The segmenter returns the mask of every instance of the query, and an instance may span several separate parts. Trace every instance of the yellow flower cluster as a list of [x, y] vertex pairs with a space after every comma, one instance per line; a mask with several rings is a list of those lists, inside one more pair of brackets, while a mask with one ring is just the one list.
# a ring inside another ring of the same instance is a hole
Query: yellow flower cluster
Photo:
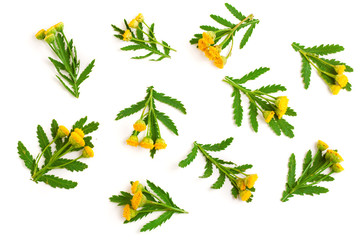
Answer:
[[198, 42], [198, 48], [205, 53], [205, 56], [210, 60], [214, 62], [215, 66], [221, 69], [223, 68], [227, 61], [226, 57], [220, 55], [222, 49], [221, 46], [217, 45], [213, 46], [216, 35], [214, 32], [210, 31], [208, 32], [203, 32], [202, 37]]
[[53, 43], [55, 41], [56, 33], [58, 32], [62, 32], [64, 27], [64, 24], [61, 22], [60, 22], [55, 25], [52, 26], [48, 29], [47, 30], [43, 29], [39, 30], [35, 35], [35, 37], [39, 40], [44, 40], [49, 44]]
[[280, 96], [279, 98], [278, 96], [274, 102], [275, 105], [274, 108], [276, 110], [272, 111], [263, 111], [263, 116], [265, 120], [266, 123], [268, 123], [272, 120], [275, 115], [275, 113], [279, 120], [280, 119], [281, 119], [286, 112], [288, 108], [288, 104], [289, 100], [286, 96]]
[[254, 186], [258, 178], [258, 175], [256, 174], [252, 174], [250, 175], [249, 175], [244, 178], [238, 178], [236, 182], [237, 184], [237, 186], [240, 191], [239, 190], [240, 199], [243, 201], [248, 201], [249, 199], [252, 195], [251, 190]]
[[80, 129], [79, 128], [75, 128], [70, 134], [70, 132], [65, 126], [61, 125], [58, 128], [56, 138], [62, 138], [66, 137], [70, 135], [68, 142], [75, 148], [79, 148], [84, 147], [83, 150], [81, 157], [88, 158], [94, 157], [94, 153], [92, 148], [88, 146], [85, 146], [84, 136], [85, 136], [84, 132]]
[[140, 181], [136, 181], [132, 183], [131, 188], [131, 192], [134, 194], [130, 202], [132, 204], [126, 204], [123, 211], [123, 216], [128, 222], [129, 220], [137, 215], [137, 209], [143, 207], [147, 202], [147, 200], [142, 191], [143, 191], [143, 185], [138, 182]]
[[[144, 16], [140, 13], [133, 19], [132, 19], [128, 25], [130, 28], [134, 28], [134, 29], [138, 28], [139, 23], [140, 23], [144, 21]], [[132, 38], [132, 34], [130, 30], [128, 29], [127, 29], [122, 36], [124, 41], [130, 41]]]
[[344, 170], [345, 169], [341, 166], [340, 162], [343, 162], [344, 160], [338, 152], [334, 150], [328, 149], [329, 146], [324, 142], [320, 140], [319, 140], [317, 144], [317, 147], [319, 151], [324, 151], [326, 150], [325, 156], [325, 160], [326, 160], [331, 164], [332, 162], [331, 169], [332, 171], [338, 173]]
[[344, 75], [344, 70], [345, 72], [346, 66], [344, 65], [335, 65], [334, 68], [337, 74], [336, 76], [335, 74], [335, 84], [330, 85], [330, 91], [331, 91], [333, 95], [337, 95], [340, 91], [343, 88], [347, 85], [348, 81], [348, 79], [346, 75]]

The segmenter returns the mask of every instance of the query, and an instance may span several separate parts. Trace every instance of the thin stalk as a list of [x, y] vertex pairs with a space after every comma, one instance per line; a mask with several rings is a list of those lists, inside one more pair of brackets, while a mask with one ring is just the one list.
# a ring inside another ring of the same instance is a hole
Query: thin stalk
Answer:
[[188, 212], [179, 208], [174, 207], [167, 205], [164, 203], [155, 202], [151, 201], [146, 202], [149, 204], [151, 204], [161, 206], [173, 211], [181, 213], [188, 213]]

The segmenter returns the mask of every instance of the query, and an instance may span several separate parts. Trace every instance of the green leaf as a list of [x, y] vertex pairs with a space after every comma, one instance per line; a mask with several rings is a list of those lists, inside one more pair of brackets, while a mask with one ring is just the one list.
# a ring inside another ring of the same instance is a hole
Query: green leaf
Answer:
[[281, 135], [281, 130], [279, 125], [276, 119], [273, 118], [268, 124], [270, 127], [278, 137], [279, 136]]
[[233, 117], [237, 126], [241, 126], [243, 117], [243, 109], [241, 105], [241, 96], [240, 92], [237, 88], [233, 87], [233, 91], [232, 96], [234, 97], [233, 106], [232, 104], [233, 110]]
[[77, 128], [82, 129], [87, 120], [87, 116], [84, 116], [86, 117], [80, 119], [76, 122], [75, 123], [72, 128], [73, 131], [76, 127]]
[[281, 130], [284, 134], [286, 136], [290, 138], [293, 138], [294, 136], [293, 129], [295, 128], [284, 119], [283, 118], [281, 119], [277, 119], [277, 123], [278, 123]]
[[75, 188], [77, 185], [77, 183], [72, 181], [60, 178], [53, 175], [43, 175], [37, 180], [43, 182], [51, 186], [52, 187], [57, 188], [55, 187], [68, 189]]
[[309, 61], [302, 55], [301, 54], [302, 62], [301, 75], [303, 79], [304, 84], [304, 88], [307, 89], [308, 89], [310, 82], [311, 71], [311, 67]]
[[250, 164], [243, 164], [245, 165], [241, 165], [234, 168], [235, 169], [237, 169], [243, 172], [244, 172], [248, 169], [250, 169], [254, 166]]
[[249, 112], [250, 122], [252, 127], [255, 132], [258, 132], [258, 127], [257, 114], [258, 116], [256, 105], [252, 102], [250, 102], [249, 107]]
[[[51, 148], [52, 147], [47, 145], [49, 145], [49, 141], [48, 138], [45, 133], [43, 129], [39, 124], [37, 127], [37, 136], [40, 148], [42, 149], [40, 150], [45, 152], [44, 153], [43, 155], [45, 159], [45, 165], [49, 161], [52, 155]], [[45, 150], [46, 146], [48, 148]]]
[[156, 219], [152, 221], [151, 221], [143, 226], [140, 231], [143, 232], [152, 230], [157, 227], [164, 223], [165, 222], [169, 219], [171, 218], [171, 216], [175, 213], [172, 211], [168, 211], [166, 212], [165, 212]]
[[91, 72], [94, 66], [95, 60], [95, 58], [83, 71], [80, 75], [76, 82], [78, 87], [83, 81], [89, 77], [89, 75]]
[[145, 99], [137, 103], [132, 105], [128, 108], [126, 108], [122, 110], [118, 113], [116, 119], [114, 120], [119, 120], [123, 118], [131, 115], [143, 109], [144, 108], [147, 101], [147, 99]]
[[345, 72], [353, 72], [353, 68], [348, 65], [347, 64], [340, 61], [334, 59], [330, 59], [320, 58], [322, 60], [333, 65], [345, 65], [346, 69], [345, 68]]
[[258, 91], [269, 94], [270, 93], [275, 93], [279, 91], [286, 91], [286, 87], [285, 87], [281, 85], [275, 84], [270, 85], [264, 86], [258, 89], [257, 91]]
[[[164, 49], [164, 53], [167, 55], [169, 55], [170, 51], [169, 47], [171, 47], [164, 41], [162, 41], [162, 44], [165, 45], [163, 48]], [[168, 47], [165, 47], [166, 45]]]
[[[154, 111], [151, 111], [150, 113], [151, 117], [151, 121], [149, 126], [149, 120], [147, 126], [150, 127], [151, 131], [151, 136], [154, 142], [159, 138], [160, 134], [160, 130], [158, 124], [158, 120], [157, 122], [156, 116]], [[153, 158], [157, 150], [154, 148], [150, 150], [150, 156]], [[152, 100], [152, 104], [154, 108], [155, 109], [156, 109], [153, 98]]]
[[155, 110], [155, 112], [157, 119], [161, 121], [167, 128], [175, 134], [178, 135], [178, 131], [173, 121], [164, 113], [157, 110]]
[[232, 143], [233, 139], [234, 138], [230, 137], [226, 139], [219, 143], [215, 144], [209, 144], [201, 145], [201, 146], [204, 150], [213, 151], [221, 151], [225, 149]]
[[255, 80], [256, 78], [270, 70], [270, 68], [265, 67], [261, 67], [247, 74], [240, 79], [239, 80], [235, 79], [233, 81], [238, 84], [243, 84], [250, 80]]
[[66, 89], [75, 97], [77, 97], [75, 93], [73, 92], [75, 91], [73, 91], [64, 83], [60, 77], [56, 75], [57, 78], [65, 88]]
[[323, 44], [319, 46], [315, 46], [310, 48], [305, 48], [304, 51], [306, 51], [308, 53], [312, 53], [320, 55], [325, 55], [340, 52], [344, 50], [345, 49], [341, 46], [336, 44], [326, 45]]
[[154, 98], [159, 101], [169, 105], [179, 110], [183, 113], [186, 114], [186, 110], [183, 104], [178, 100], [174, 98], [167, 96], [163, 93], [158, 92], [154, 90], [152, 90], [152, 94], [153, 98]]
[[289, 159], [288, 167], [288, 171], [287, 184], [290, 188], [294, 187], [295, 181], [296, 183], [295, 177], [296, 163], [295, 156], [293, 153]]
[[225, 3], [226, 8], [231, 12], [233, 16], [237, 18], [237, 19], [241, 21], [245, 19], [246, 17], [234, 7], [228, 3]]
[[114, 196], [110, 197], [110, 201], [116, 203], [118, 203], [119, 206], [129, 204], [130, 206], [131, 202], [132, 196], [130, 193], [121, 191], [121, 195], [112, 195]]
[[306, 155], [304, 159], [304, 161], [302, 170], [302, 174], [304, 173], [307, 168], [310, 168], [309, 164], [310, 166], [312, 162], [312, 154], [311, 150], [309, 150]]
[[304, 195], [304, 194], [313, 196], [315, 194], [327, 193], [329, 190], [327, 188], [318, 186], [306, 186], [308, 187], [300, 188], [296, 189], [293, 193], [293, 194]]
[[209, 16], [214, 20], [220, 24], [230, 28], [234, 28], [235, 26], [236, 25], [223, 18], [219, 16], [212, 14]]
[[195, 143], [191, 151], [187, 156], [185, 159], [180, 162], [179, 162], [178, 166], [183, 168], [189, 165], [195, 158], [197, 154], [197, 151], [198, 149], [196, 144]]
[[35, 164], [35, 160], [20, 140], [18, 143], [18, 148], [17, 146], [19, 156], [24, 162], [26, 167], [33, 172], [34, 170]]
[[116, 31], [120, 33], [120, 34], [124, 34], [125, 31], [112, 24], [110, 25], [113, 27], [114, 31]]
[[330, 175], [318, 174], [318, 175], [314, 177], [311, 181], [312, 182], [313, 182], [323, 181], [328, 182], [336, 180], [331, 176]]
[[256, 25], [256, 23], [252, 24], [251, 24], [247, 31], [245, 33], [241, 41], [240, 45], [240, 49], [242, 49], [248, 41], [248, 40], [252, 34], [254, 29], [255, 29]]
[[161, 199], [166, 203], [172, 206], [174, 206], [174, 204], [168, 193], [164, 191], [164, 190], [157, 186], [153, 183], [151, 181], [147, 180], [147, 184], [152, 191]]
[[306, 48], [298, 43], [294, 42], [293, 42], [291, 46], [292, 46], [294, 50], [298, 52], [299, 50], [303, 50]]
[[65, 70], [65, 68], [64, 64], [50, 57], [48, 57], [51, 62], [52, 62], [55, 67], [56, 68], [60, 70]]
[[212, 26], [204, 25], [203, 25], [199, 27], [201, 28], [201, 29], [205, 31], [211, 31], [215, 32], [219, 30], [220, 29]]
[[97, 122], [93, 122], [95, 121], [91, 122], [83, 127], [82, 130], [83, 131], [85, 135], [95, 131], [98, 129], [99, 125], [99, 123]]
[[[150, 37], [155, 38], [154, 33], [154, 23], [150, 26], [149, 33]], [[149, 44], [153, 47], [151, 48], [157, 49], [157, 47], [155, 43], [151, 43]]]
[[132, 59], [143, 59], [148, 57], [152, 55], [153, 54], [155, 53], [151, 52], [143, 56], [138, 56], [130, 58]]
[[205, 171], [203, 175], [199, 177], [202, 178], [207, 178], [211, 176], [213, 172], [213, 168], [212, 163], [210, 160], [206, 159]]
[[288, 107], [286, 112], [285, 115], [290, 116], [297, 116], [297, 114], [292, 108]]
[[129, 45], [121, 48], [121, 50], [126, 51], [134, 51], [142, 49], [146, 49], [145, 48], [143, 45], [135, 44], [137, 45]]
[[143, 30], [143, 27], [141, 21], [138, 25], [138, 29], [137, 27], [136, 32], [137, 39], [144, 40], [143, 33], [144, 32], [140, 30]]
[[[54, 119], [53, 118], [51, 125], [51, 129], [52, 137], [55, 138], [57, 134], [58, 129], [59, 127], [57, 121]], [[63, 146], [63, 142], [61, 138], [59, 138], [55, 141], [55, 146], [57, 151], [58, 150]]]
[[239, 194], [239, 191], [238, 190], [234, 185], [231, 190], [231, 192], [234, 198], [237, 198]]
[[75, 171], [77, 172], [85, 170], [88, 166], [88, 165], [84, 163], [79, 161], [75, 161], [67, 159], [58, 159], [50, 166], [58, 168], [64, 168], [72, 172]]
[[221, 171], [219, 171], [220, 174], [217, 180], [211, 187], [211, 188], [216, 189], [220, 189], [223, 185], [225, 181], [225, 174]]

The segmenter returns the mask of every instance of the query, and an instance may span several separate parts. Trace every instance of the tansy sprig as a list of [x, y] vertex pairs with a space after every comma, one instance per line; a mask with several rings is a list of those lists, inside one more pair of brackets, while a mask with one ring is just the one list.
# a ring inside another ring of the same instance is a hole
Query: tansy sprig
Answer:
[[[161, 56], [157, 59], [151, 59], [151, 61], [160, 61], [166, 58], [170, 58], [170, 51], [177, 51], [172, 48], [164, 41], [158, 41], [155, 36], [154, 31], [154, 23], [150, 26], [144, 21], [144, 17], [141, 13], [129, 23], [124, 19], [124, 21], [126, 28], [125, 30], [121, 29], [114, 25], [112, 25], [113, 29], [117, 32], [114, 36], [124, 41], [129, 41], [135, 43], [122, 48], [120, 49], [124, 51], [137, 50], [144, 50], [150, 52], [143, 56], [132, 57], [132, 59], [143, 59], [151, 56], [155, 54]], [[160, 46], [163, 48], [163, 52], [157, 47]]]
[[326, 59], [319, 56], [321, 56], [334, 53], [343, 51], [345, 49], [339, 45], [323, 45], [307, 48], [299, 44], [294, 42], [292, 46], [295, 50], [299, 52], [302, 59], [301, 75], [303, 79], [305, 90], [309, 87], [310, 82], [311, 70], [312, 65], [317, 71], [319, 75], [325, 82], [328, 86], [333, 95], [337, 95], [341, 89], [346, 89], [347, 91], [351, 91], [351, 85], [348, 81], [348, 79], [344, 72], [353, 72], [352, 68], [344, 63], [341, 62], [334, 59]]
[[[313, 196], [315, 194], [327, 193], [329, 191], [327, 188], [319, 186], [315, 186], [319, 183], [323, 181], [329, 182], [335, 180], [331, 175], [334, 173], [338, 173], [344, 170], [340, 163], [344, 159], [338, 154], [336, 150], [332, 150], [328, 149], [328, 145], [322, 141], [319, 140], [317, 144], [317, 151], [313, 157], [310, 149], [309, 151], [308, 151], [304, 160], [300, 177], [296, 181], [296, 163], [295, 156], [296, 155], [292, 154], [289, 160], [288, 166], [289, 168], [286, 186], [282, 196], [281, 201], [284, 202], [288, 201], [291, 196], [292, 198], [295, 194], [299, 195], [303, 195], [305, 194]], [[326, 153], [322, 153], [326, 150]]]
[[146, 134], [144, 138], [140, 141], [140, 146], [144, 148], [150, 149], [150, 154], [152, 158], [158, 149], [165, 149], [167, 145], [164, 139], [161, 138], [160, 130], [158, 120], [164, 124], [167, 128], [175, 134], [178, 135], [178, 131], [173, 121], [164, 113], [157, 110], [155, 104], [155, 99], [161, 102], [169, 105], [177, 109], [186, 115], [186, 110], [183, 104], [179, 101], [162, 93], [155, 91], [152, 86], [147, 88], [147, 94], [145, 99], [119, 112], [117, 116], [116, 120], [119, 120], [142, 110], [140, 118], [135, 122], [133, 126], [134, 130], [131, 136], [127, 140], [127, 144], [136, 147], [139, 145], [138, 138], [139, 133], [146, 130]]
[[80, 93], [79, 88], [81, 83], [88, 78], [91, 71], [94, 66], [95, 58], [80, 74], [80, 60], [78, 60], [76, 48], [73, 44], [73, 40], [68, 41], [63, 31], [65, 25], [61, 22], [46, 30], [42, 29], [35, 35], [37, 39], [45, 41], [50, 47], [59, 59], [61, 61], [58, 61], [50, 57], [49, 58], [55, 67], [58, 73], [57, 78], [62, 84], [74, 97], [78, 98]]
[[211, 187], [214, 189], [220, 189], [223, 185], [226, 178], [230, 181], [231, 185], [233, 186], [231, 192], [234, 197], [239, 198], [243, 201], [251, 202], [252, 198], [252, 194], [255, 190], [254, 185], [258, 177], [257, 174], [247, 174], [244, 172], [248, 169], [252, 168], [252, 165], [248, 164], [238, 166], [234, 163], [230, 161], [225, 161], [211, 156], [207, 151], [220, 151], [225, 149], [232, 143], [233, 139], [231, 137], [221, 142], [216, 144], [201, 144], [194, 142], [193, 148], [186, 158], [179, 163], [179, 166], [183, 168], [187, 166], [194, 160], [199, 150], [202, 153], [206, 160], [205, 171], [203, 175], [199, 178], [206, 178], [210, 177], [213, 173], [213, 167], [217, 168], [219, 172], [219, 176], [217, 180]]
[[[249, 26], [242, 39], [240, 43], [240, 50], [244, 47], [252, 33], [255, 27], [260, 21], [256, 19], [253, 19], [253, 15], [245, 16], [234, 7], [226, 2], [225, 4], [226, 8], [230, 11], [235, 18], [240, 21], [238, 24], [231, 23], [231, 22], [219, 16], [215, 15], [210, 15], [211, 18], [220, 24], [226, 27], [221, 29], [216, 27], [205, 25], [200, 26], [201, 30], [207, 31], [200, 34], [195, 34], [193, 39], [189, 40], [191, 44], [197, 44], [199, 50], [203, 51], [206, 57], [210, 60], [214, 62], [215, 66], [222, 69], [226, 63], [232, 52], [233, 48], [234, 41], [234, 37], [237, 31], [241, 29]], [[221, 53], [231, 42], [228, 53], [224, 56], [220, 55]]]
[[134, 222], [143, 218], [151, 213], [156, 212], [163, 212], [158, 218], [149, 222], [142, 227], [140, 231], [143, 232], [152, 230], [171, 218], [173, 214], [178, 213], [187, 213], [186, 211], [180, 208], [175, 204], [171, 198], [168, 193], [148, 180], [147, 179], [147, 184], [151, 191], [145, 186], [139, 183], [139, 181], [131, 182], [131, 193], [121, 191], [119, 195], [114, 195], [110, 197], [110, 201], [118, 204], [118, 206], [124, 206], [123, 213], [123, 217], [126, 219], [124, 223]]
[[[78, 160], [82, 158], [89, 158], [94, 156], [93, 145], [91, 142], [92, 137], [86, 135], [98, 129], [99, 122], [92, 122], [86, 125], [87, 117], [84, 117], [75, 123], [70, 131], [64, 126], [59, 126], [56, 120], [53, 120], [51, 126], [51, 131], [52, 141], [50, 142], [42, 127], [38, 124], [37, 131], [37, 137], [42, 151], [35, 159], [28, 151], [21, 141], [18, 142], [18, 148], [17, 146], [19, 157], [24, 161], [25, 165], [30, 171], [32, 180], [37, 183], [39, 182], [43, 182], [55, 188], [64, 188], [68, 189], [76, 187], [77, 183], [72, 181], [60, 178], [53, 175], [47, 175], [48, 172], [54, 169], [65, 169], [71, 171], [82, 171], [87, 168], [88, 165]], [[68, 153], [77, 152], [81, 150], [81, 154], [76, 159], [69, 159], [65, 158]], [[43, 161], [43, 166], [40, 165], [40, 161]]]
[[239, 79], [235, 79], [227, 76], [222, 80], [231, 85], [233, 89], [232, 97], [234, 97], [233, 110], [234, 119], [237, 126], [241, 126], [243, 117], [243, 108], [241, 105], [241, 93], [245, 95], [249, 100], [249, 113], [251, 126], [255, 132], [258, 132], [258, 123], [257, 116], [259, 110], [262, 114], [265, 121], [278, 136], [282, 133], [290, 138], [294, 137], [293, 131], [294, 127], [287, 122], [283, 117], [285, 115], [292, 116], [296, 116], [296, 112], [288, 106], [289, 99], [285, 96], [274, 97], [270, 94], [280, 91], [286, 91], [285, 87], [281, 85], [270, 85], [264, 86], [255, 90], [251, 90], [244, 87], [243, 84], [250, 80], [253, 80], [271, 69], [262, 67], [251, 72]]

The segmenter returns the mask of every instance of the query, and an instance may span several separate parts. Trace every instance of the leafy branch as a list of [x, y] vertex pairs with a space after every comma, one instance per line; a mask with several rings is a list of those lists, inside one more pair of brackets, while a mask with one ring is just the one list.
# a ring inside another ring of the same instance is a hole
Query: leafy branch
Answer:
[[125, 206], [124, 208], [123, 215], [125, 219], [124, 223], [134, 222], [141, 219], [154, 212], [164, 212], [157, 218], [149, 222], [142, 227], [140, 231], [143, 232], [152, 230], [158, 227], [168, 220], [176, 213], [189, 213], [184, 210], [178, 207], [173, 201], [168, 193], [158, 186], [151, 182], [152, 181], [147, 180], [148, 188], [137, 181], [135, 182], [131, 182], [131, 190], [132, 194], [127, 192], [121, 191], [119, 195], [114, 195], [110, 197], [110, 201], [118, 204], [118, 206]]
[[[252, 199], [252, 192], [255, 192], [254, 184], [258, 177], [257, 174], [249, 174], [251, 175], [245, 173], [246, 170], [252, 168], [252, 165], [248, 164], [238, 166], [234, 163], [230, 161], [225, 161], [211, 156], [207, 151], [221, 151], [225, 149], [232, 143], [233, 139], [234, 138], [230, 137], [217, 144], [200, 144], [195, 141], [191, 151], [184, 160], [183, 159], [178, 165], [183, 168], [187, 167], [196, 157], [199, 151], [205, 158], [206, 163], [205, 168], [204, 174], [199, 178], [207, 178], [211, 176], [214, 172], [214, 168], [218, 170], [219, 176], [217, 180], [210, 188], [216, 189], [220, 189], [224, 183], [227, 178], [230, 182], [232, 186], [231, 194], [236, 198], [240, 197], [240, 200], [250, 202]], [[237, 175], [242, 175], [242, 178]]]
[[242, 93], [249, 99], [249, 114], [251, 126], [255, 132], [258, 132], [258, 126], [259, 124], [257, 118], [259, 110], [260, 111], [265, 121], [275, 133], [278, 137], [282, 133], [286, 136], [291, 138], [295, 136], [293, 132], [294, 127], [283, 118], [284, 115], [291, 116], [297, 116], [296, 112], [288, 106], [288, 98], [285, 96], [276, 97], [272, 96], [272, 93], [276, 93], [280, 91], [287, 91], [284, 86], [275, 84], [267, 85], [255, 90], [247, 89], [242, 85], [249, 81], [253, 80], [270, 70], [269, 68], [261, 67], [247, 74], [240, 79], [236, 79], [226, 76], [223, 81], [231, 85], [233, 89], [232, 97], [234, 97], [233, 106], [233, 117], [237, 126], [241, 126], [243, 118], [243, 110], [241, 98]]

